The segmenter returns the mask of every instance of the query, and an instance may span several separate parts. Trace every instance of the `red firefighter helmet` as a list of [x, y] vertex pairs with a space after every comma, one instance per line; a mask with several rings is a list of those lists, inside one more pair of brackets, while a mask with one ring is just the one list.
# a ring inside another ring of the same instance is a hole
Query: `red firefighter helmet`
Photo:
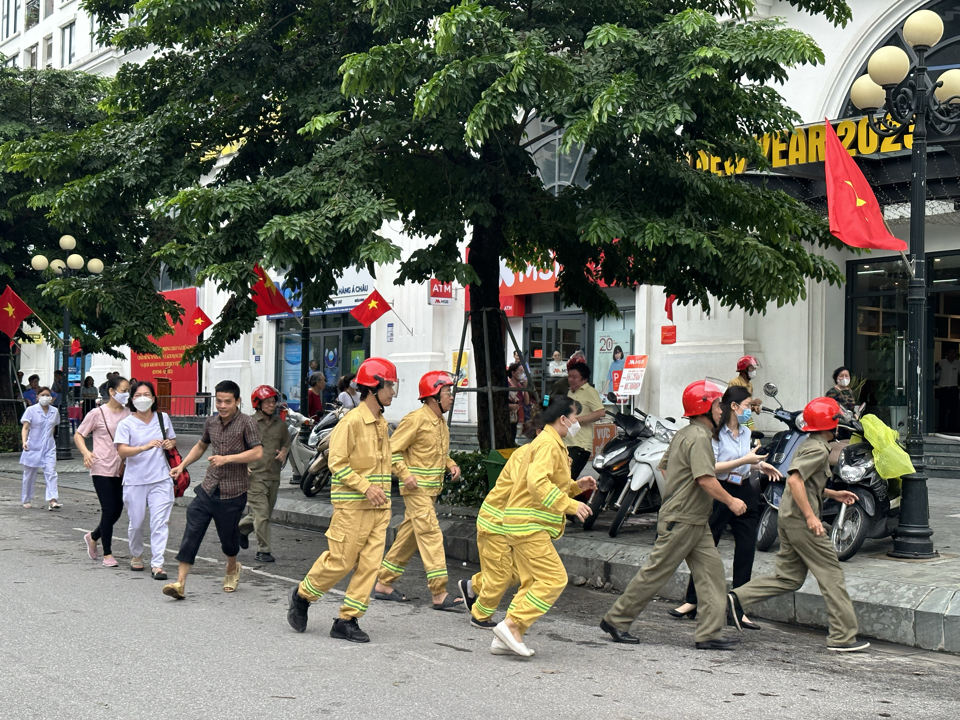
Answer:
[[705, 414], [711, 410], [714, 401], [722, 397], [723, 393], [719, 386], [708, 380], [700, 380], [688, 385], [683, 392], [682, 401], [685, 418], [690, 418]]
[[419, 399], [422, 400], [435, 396], [441, 391], [443, 387], [455, 385], [455, 381], [452, 375], [445, 371], [431, 371], [422, 376], [419, 382]]
[[271, 386], [267, 385], [260, 385], [251, 393], [251, 402], [254, 409], [258, 409], [261, 401], [271, 397], [279, 397], [279, 394], [277, 390]]
[[363, 386], [372, 388], [376, 388], [380, 387], [382, 383], [389, 382], [398, 383], [398, 378], [396, 366], [391, 362], [383, 358], [375, 357], [371, 357], [364, 361], [358, 369], [355, 380], [358, 386]]
[[749, 355], [745, 355], [738, 360], [737, 365], [737, 372], [742, 372], [748, 370], [751, 365], [758, 368], [761, 366], [760, 363], [756, 357]]
[[827, 397], [818, 397], [808, 403], [804, 409], [803, 414], [804, 425], [802, 429], [806, 432], [814, 432], [831, 430], [837, 427], [839, 420], [843, 417], [843, 413], [837, 401]]

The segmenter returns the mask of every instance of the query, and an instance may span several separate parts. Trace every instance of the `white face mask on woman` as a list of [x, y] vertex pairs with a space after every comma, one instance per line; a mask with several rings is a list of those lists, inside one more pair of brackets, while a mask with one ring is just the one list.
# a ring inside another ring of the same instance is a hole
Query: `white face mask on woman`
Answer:
[[140, 396], [133, 399], [134, 408], [141, 412], [145, 412], [151, 409], [154, 403], [154, 397]]
[[126, 405], [129, 399], [129, 392], [115, 392], [114, 396], [114, 400], [121, 405]]
[[750, 370], [752, 371], [748, 371], [748, 378], [752, 380], [756, 377], [756, 370]]
[[567, 426], [567, 437], [573, 438], [578, 433], [581, 428], [579, 421], [575, 421], [575, 422]]
[[41, 406], [46, 407], [52, 404], [53, 400], [52, 396], [47, 395], [43, 395], [38, 398], [38, 402]]
[[841, 387], [845, 387], [849, 386], [850, 382], [850, 378], [840, 378], [838, 382]]

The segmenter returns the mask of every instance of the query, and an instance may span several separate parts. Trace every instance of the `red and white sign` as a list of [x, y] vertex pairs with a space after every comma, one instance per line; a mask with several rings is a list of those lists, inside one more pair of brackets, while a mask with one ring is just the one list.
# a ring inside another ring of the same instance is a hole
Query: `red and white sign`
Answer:
[[594, 424], [593, 449], [593, 455], [600, 453], [607, 442], [612, 439], [616, 434], [616, 426], [611, 423], [598, 423]]
[[668, 345], [675, 344], [677, 340], [677, 329], [675, 325], [661, 326], [661, 345]]
[[619, 385], [616, 390], [617, 395], [622, 396], [633, 396], [639, 394], [641, 387], [647, 364], [648, 356], [644, 355], [631, 355], [626, 357], [624, 368], [620, 378]]
[[429, 282], [428, 304], [431, 306], [449, 306], [453, 305], [453, 287], [452, 283], [446, 283], [432, 278]]
[[[180, 362], [185, 351], [197, 344], [196, 336], [192, 334], [187, 323], [183, 322], [172, 328], [174, 333], [154, 339], [162, 350], [162, 355], [148, 355], [131, 352], [131, 376], [141, 380], [150, 380], [156, 385], [158, 379], [168, 379], [171, 384], [171, 395], [196, 395], [198, 380], [197, 366], [193, 364], [182, 366]], [[165, 291], [161, 294], [181, 305], [185, 311], [184, 318], [188, 317], [197, 309], [197, 289], [192, 287], [178, 290]]]

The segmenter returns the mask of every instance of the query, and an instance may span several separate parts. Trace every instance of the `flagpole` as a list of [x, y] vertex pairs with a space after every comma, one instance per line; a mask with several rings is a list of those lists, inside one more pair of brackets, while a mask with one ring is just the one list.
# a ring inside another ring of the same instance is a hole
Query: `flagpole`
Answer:
[[412, 337], [413, 333], [411, 328], [407, 326], [405, 322], [402, 319], [393, 307], [391, 305], [391, 310], [397, 318], [401, 324], [410, 334]]

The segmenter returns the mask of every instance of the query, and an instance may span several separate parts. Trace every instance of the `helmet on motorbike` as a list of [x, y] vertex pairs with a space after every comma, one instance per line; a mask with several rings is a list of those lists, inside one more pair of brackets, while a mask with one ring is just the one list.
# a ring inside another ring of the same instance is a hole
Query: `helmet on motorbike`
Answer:
[[803, 414], [804, 424], [802, 430], [807, 433], [812, 432], [832, 430], [838, 426], [838, 421], [843, 417], [843, 413], [837, 401], [827, 397], [818, 397], [808, 403], [804, 409]]
[[361, 386], [378, 389], [386, 382], [398, 383], [398, 378], [396, 366], [391, 362], [383, 358], [375, 357], [371, 357], [364, 361], [358, 369], [355, 380], [358, 386]]
[[273, 397], [279, 397], [279, 394], [277, 390], [271, 386], [267, 385], [260, 385], [251, 393], [251, 402], [254, 409], [258, 409], [261, 401]]
[[439, 394], [443, 387], [455, 385], [455, 381], [452, 375], [445, 371], [431, 371], [422, 376], [419, 382], [419, 399], [424, 400]]
[[761, 367], [759, 360], [755, 357], [750, 355], [745, 355], [738, 360], [737, 365], [737, 371], [742, 372], [748, 370], [750, 366]]
[[699, 380], [687, 386], [683, 392], [682, 401], [685, 418], [690, 418], [705, 414], [711, 410], [714, 401], [722, 398], [723, 392], [719, 386], [710, 380]]

